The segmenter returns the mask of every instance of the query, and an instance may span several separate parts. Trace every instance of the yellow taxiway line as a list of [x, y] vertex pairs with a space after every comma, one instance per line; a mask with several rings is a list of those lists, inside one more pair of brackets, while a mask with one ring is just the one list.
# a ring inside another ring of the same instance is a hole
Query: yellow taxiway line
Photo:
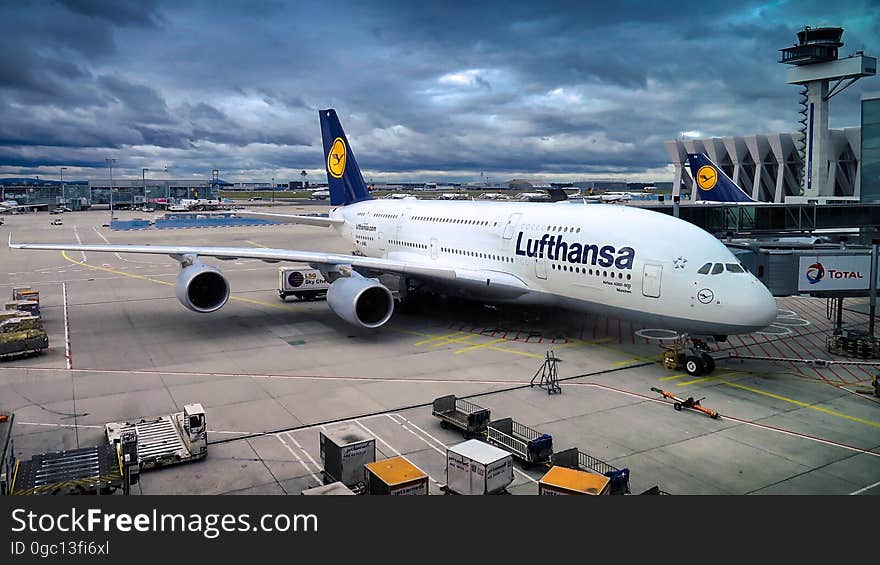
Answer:
[[823, 413], [866, 425], [880, 429], [880, 422], [860, 418], [819, 406], [803, 402], [783, 396], [740, 384], [725, 381], [723, 384], [786, 402], [802, 407], [818, 411]]

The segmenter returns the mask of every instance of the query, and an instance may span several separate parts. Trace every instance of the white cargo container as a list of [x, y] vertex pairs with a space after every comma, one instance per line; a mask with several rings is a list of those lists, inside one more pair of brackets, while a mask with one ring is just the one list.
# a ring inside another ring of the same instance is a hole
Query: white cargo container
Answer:
[[321, 431], [319, 436], [320, 444], [320, 454], [323, 470], [325, 483], [340, 481], [349, 487], [364, 487], [365, 481], [364, 466], [376, 460], [375, 438], [368, 434], [360, 427], [350, 424], [343, 424]]
[[279, 267], [279, 297], [283, 300], [292, 295], [301, 300], [313, 300], [325, 296], [331, 284], [326, 280], [320, 270], [316, 269], [285, 266], [287, 267]]
[[508, 452], [490, 445], [481, 441], [472, 439], [447, 449], [447, 490], [456, 494], [469, 495], [496, 494], [504, 491], [513, 481], [513, 468], [512, 455]]

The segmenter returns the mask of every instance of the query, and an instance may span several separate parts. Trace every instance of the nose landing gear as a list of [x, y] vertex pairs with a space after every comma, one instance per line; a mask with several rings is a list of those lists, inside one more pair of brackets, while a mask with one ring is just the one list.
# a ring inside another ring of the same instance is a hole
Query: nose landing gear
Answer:
[[666, 350], [663, 355], [663, 366], [669, 370], [684, 370], [688, 375], [697, 376], [710, 374], [715, 368], [715, 360], [707, 343], [702, 340], [684, 336], [669, 346], [665, 346]]

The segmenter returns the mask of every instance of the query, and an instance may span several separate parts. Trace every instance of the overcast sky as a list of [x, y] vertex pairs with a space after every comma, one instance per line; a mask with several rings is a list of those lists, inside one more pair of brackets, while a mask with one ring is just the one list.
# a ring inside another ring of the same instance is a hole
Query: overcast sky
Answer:
[[[636, 181], [673, 180], [663, 142], [683, 135], [710, 136], [796, 131], [799, 87], [785, 84], [786, 67], [778, 63], [779, 49], [793, 44], [803, 25], [845, 27], [843, 56], [858, 50], [880, 57], [880, 3], [868, 0], [741, 2], [703, 0], [699, 2], [519, 2], [272, 1], [218, 2], [142, 0], [0, 1], [0, 176], [34, 176], [56, 180], [63, 165], [66, 179], [108, 178], [105, 158], [115, 158], [114, 178], [140, 178], [144, 166], [153, 177], [209, 178], [214, 168], [228, 181], [288, 181], [307, 169], [311, 182], [325, 182], [317, 110], [336, 107], [367, 180], [479, 181], [481, 173], [498, 182], [516, 177], [564, 180], [613, 177]], [[831, 127], [857, 126], [860, 93], [880, 90], [880, 78], [862, 80], [831, 101]]]

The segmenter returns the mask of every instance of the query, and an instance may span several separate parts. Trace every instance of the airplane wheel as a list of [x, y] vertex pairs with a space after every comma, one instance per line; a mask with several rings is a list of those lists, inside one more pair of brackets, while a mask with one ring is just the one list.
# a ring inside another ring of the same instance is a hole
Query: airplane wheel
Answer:
[[676, 411], [680, 411], [682, 409], [682, 405], [679, 403], [677, 402], [673, 404], [673, 406]]
[[715, 361], [713, 357], [707, 353], [702, 353], [702, 359], [705, 366], [704, 373], [708, 374], [712, 373], [715, 369]]
[[685, 362], [684, 368], [687, 374], [693, 376], [697, 376], [703, 373], [705, 368], [703, 360], [700, 357], [688, 356]]

